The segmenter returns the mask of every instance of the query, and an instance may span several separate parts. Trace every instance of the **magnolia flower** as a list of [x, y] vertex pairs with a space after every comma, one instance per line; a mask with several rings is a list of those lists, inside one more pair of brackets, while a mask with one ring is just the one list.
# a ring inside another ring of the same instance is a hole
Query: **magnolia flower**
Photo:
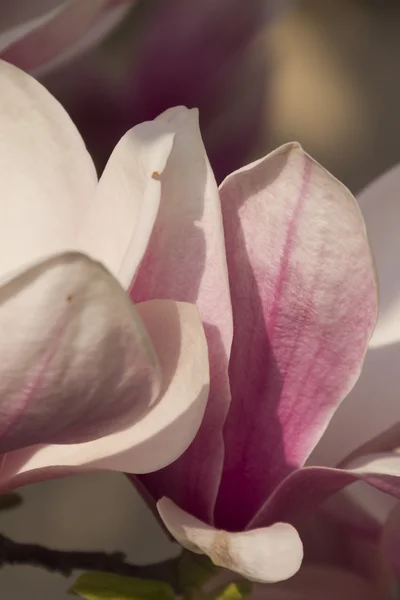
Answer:
[[[391, 470], [391, 457], [366, 457], [351, 469], [302, 468], [338, 406], [357, 380], [376, 317], [376, 291], [373, 266], [361, 213], [351, 193], [305, 153], [298, 144], [288, 144], [227, 177], [218, 191], [199, 132], [196, 112], [177, 107], [127, 133], [115, 149], [99, 182], [75, 128], [57, 102], [35, 81], [13, 67], [1, 63], [1, 142], [3, 201], [8, 203], [2, 220], [3, 296], [0, 319], [7, 345], [1, 369], [1, 489], [9, 489], [28, 482], [84, 470], [112, 468], [142, 475], [139, 483], [154, 498], [165, 525], [183, 546], [209, 555], [216, 563], [256, 581], [271, 582], [288, 578], [299, 569], [304, 551], [295, 525], [300, 515], [358, 478], [386, 491], [399, 494], [399, 482]], [[208, 374], [204, 337], [192, 302], [196, 303], [206, 335], [210, 365], [210, 393], [204, 413]]]
[[25, 0], [18, 2], [11, 0], [2, 0], [0, 8], [0, 57], [30, 72], [42, 72], [69, 59], [102, 39], [128, 12], [135, 0]]
[[0, 487], [2, 491], [28, 482], [75, 471], [105, 468], [135, 473], [155, 470], [176, 459], [189, 445], [200, 425], [208, 394], [209, 372], [206, 341], [196, 306], [172, 299], [158, 299], [134, 305], [128, 293], [143, 257], [161, 200], [167, 201], [159, 173], [173, 186], [189, 184], [193, 173], [181, 169], [181, 154], [186, 153], [188, 114], [164, 115], [159, 120], [136, 127], [119, 142], [99, 182], [92, 162], [73, 123], [58, 102], [33, 78], [0, 60], [0, 196], [2, 204], [0, 247], [0, 328], [3, 347], [0, 371]]

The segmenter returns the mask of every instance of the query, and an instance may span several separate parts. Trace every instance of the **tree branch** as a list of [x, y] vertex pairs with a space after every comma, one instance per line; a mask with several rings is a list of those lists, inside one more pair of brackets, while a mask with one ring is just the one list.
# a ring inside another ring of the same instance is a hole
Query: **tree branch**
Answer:
[[50, 549], [40, 545], [15, 542], [0, 533], [0, 568], [7, 565], [23, 565], [39, 567], [51, 572], [55, 572], [68, 577], [76, 570], [108, 572], [123, 576], [164, 581], [168, 582], [175, 590], [178, 586], [178, 559], [171, 559], [160, 563], [142, 566], [126, 562], [124, 553], [120, 552], [111, 553], [82, 551], [70, 551]]

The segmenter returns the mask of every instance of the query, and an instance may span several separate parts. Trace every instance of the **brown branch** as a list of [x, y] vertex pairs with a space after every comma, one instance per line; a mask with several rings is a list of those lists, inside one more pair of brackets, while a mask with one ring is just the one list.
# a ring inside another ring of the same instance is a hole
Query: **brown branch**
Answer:
[[56, 572], [67, 577], [71, 575], [74, 570], [110, 572], [118, 575], [146, 579], [166, 581], [176, 589], [178, 585], [177, 580], [177, 559], [172, 559], [156, 564], [141, 566], [126, 562], [125, 555], [121, 552], [108, 553], [102, 552], [78, 551], [70, 551], [50, 549], [40, 545], [15, 542], [0, 533], [0, 568], [7, 565], [27, 565], [42, 568], [51, 572]]

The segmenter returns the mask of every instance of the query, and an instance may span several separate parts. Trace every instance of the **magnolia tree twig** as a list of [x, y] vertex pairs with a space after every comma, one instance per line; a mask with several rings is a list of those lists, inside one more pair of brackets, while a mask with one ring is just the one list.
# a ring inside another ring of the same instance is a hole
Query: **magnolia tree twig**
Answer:
[[39, 567], [51, 572], [55, 572], [67, 577], [71, 575], [75, 570], [107, 572], [123, 576], [165, 581], [171, 584], [176, 590], [178, 586], [177, 559], [171, 559], [160, 563], [142, 566], [126, 562], [124, 553], [120, 552], [111, 553], [83, 551], [71, 551], [50, 549], [40, 545], [15, 542], [2, 534], [0, 534], [0, 568], [7, 565], [21, 565]]

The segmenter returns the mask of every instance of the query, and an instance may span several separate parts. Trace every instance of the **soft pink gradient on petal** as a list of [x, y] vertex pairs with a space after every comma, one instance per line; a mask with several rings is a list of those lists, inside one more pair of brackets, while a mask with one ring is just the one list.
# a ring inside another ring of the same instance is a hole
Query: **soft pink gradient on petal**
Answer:
[[372, 260], [360, 211], [350, 192], [295, 144], [287, 144], [266, 157], [228, 177], [220, 188], [234, 319], [234, 339], [229, 367], [232, 401], [224, 432], [226, 457], [217, 508], [217, 523], [229, 529], [245, 527], [275, 487], [294, 469], [302, 465], [323, 433], [333, 413], [357, 380], [368, 341], [375, 323], [377, 302]]
[[[114, 432], [89, 442], [60, 445], [53, 444], [32, 446], [4, 454], [0, 462], [0, 490], [4, 490], [41, 480], [101, 469], [106, 469], [136, 473], [143, 473], [161, 468], [181, 455], [190, 443], [199, 428], [207, 400], [209, 379], [206, 342], [198, 312], [193, 305], [166, 300], [158, 300], [137, 305], [137, 311], [146, 327], [160, 362], [162, 384], [155, 404], [149, 407], [145, 414], [138, 420], [132, 411], [128, 414], [123, 427], [117, 427], [114, 422]], [[123, 382], [116, 386], [117, 393], [109, 395], [117, 406]], [[132, 386], [130, 398], [134, 401], [134, 390]]]
[[222, 428], [229, 405], [230, 396], [227, 375], [227, 366], [232, 335], [232, 321], [222, 222], [218, 190], [202, 142], [198, 126], [197, 112], [176, 108], [163, 114], [159, 119], [172, 123], [182, 123], [176, 133], [173, 149], [164, 171], [160, 173], [161, 199], [159, 211], [153, 232], [141, 266], [132, 285], [131, 296], [136, 302], [151, 298], [174, 298], [182, 301], [195, 302], [199, 310], [208, 341], [211, 378], [210, 396], [203, 423], [195, 440], [186, 453], [177, 461], [162, 472], [144, 477], [143, 482], [156, 499], [168, 493], [174, 501], [205, 520], [212, 520], [212, 513], [221, 473], [223, 458]]
[[400, 498], [400, 455], [393, 453], [383, 453], [360, 457], [343, 469], [338, 469], [319, 467], [305, 467], [294, 472], [285, 479], [274, 491], [251, 521], [248, 527], [258, 527], [267, 525], [281, 519], [294, 524], [303, 515], [310, 512], [332, 495], [353, 483], [359, 481], [365, 482], [387, 494]]
[[74, 443], [94, 439], [124, 428], [144, 415], [157, 400], [161, 383], [161, 378], [157, 357], [139, 315], [121, 287], [102, 266], [79, 254], [68, 253], [47, 260], [23, 272], [0, 287], [0, 326], [4, 345], [0, 370], [0, 453], [39, 443]]
[[10, 46], [2, 52], [1, 58], [28, 72], [35, 72], [57, 61], [57, 64], [73, 56], [80, 51], [100, 40], [125, 14], [132, 4], [134, 0], [80, 0], [75, 0], [68, 3], [63, 10], [57, 11], [54, 17], [44, 23]]
[[303, 557], [303, 550], [301, 541], [297, 532], [293, 527], [285, 523], [276, 523], [270, 527], [245, 532], [231, 533], [217, 529], [197, 519], [181, 509], [169, 499], [164, 497], [157, 504], [157, 508], [164, 523], [171, 534], [186, 548], [196, 553], [203, 553], [209, 556], [215, 565], [229, 569], [253, 581], [266, 582], [270, 583], [287, 579], [297, 572], [300, 567]]
[[84, 215], [95, 192], [97, 184], [97, 175], [92, 161], [76, 128], [62, 106], [34, 79], [13, 66], [0, 60], [0, 196], [2, 204], [2, 217], [0, 223], [0, 276], [58, 252], [75, 249], [77, 236]]

